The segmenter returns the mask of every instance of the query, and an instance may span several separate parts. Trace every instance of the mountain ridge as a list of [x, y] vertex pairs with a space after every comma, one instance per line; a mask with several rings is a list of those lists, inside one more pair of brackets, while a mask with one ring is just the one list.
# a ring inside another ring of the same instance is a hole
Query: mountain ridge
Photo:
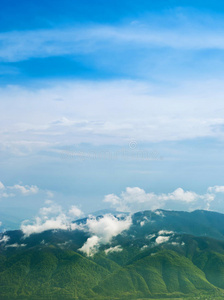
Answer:
[[[159, 210], [138, 212], [132, 215], [130, 226], [119, 232], [109, 240], [102, 236], [98, 236], [100, 243], [94, 253], [89, 256], [81, 250], [83, 245], [96, 236], [91, 226], [88, 231], [86, 225], [89, 221], [85, 218], [75, 221], [76, 226], [74, 230], [47, 230], [40, 233], [35, 233], [25, 236], [21, 230], [5, 232], [1, 234], [1, 240], [6, 236], [5, 241], [0, 242], [0, 299], [38, 299], [92, 299], [96, 300], [156, 298], [182, 298], [209, 297], [213, 299], [222, 299], [224, 295], [224, 215], [219, 213], [201, 211], [185, 212]], [[104, 217], [99, 215], [92, 220], [94, 226], [99, 226]], [[127, 217], [110, 217], [117, 226]], [[99, 232], [110, 229], [103, 222]]]

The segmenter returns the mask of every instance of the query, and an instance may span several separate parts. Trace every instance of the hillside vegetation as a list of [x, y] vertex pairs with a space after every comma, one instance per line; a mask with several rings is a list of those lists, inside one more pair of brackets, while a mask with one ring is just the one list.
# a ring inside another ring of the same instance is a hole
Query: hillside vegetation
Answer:
[[[79, 230], [69, 231], [49, 231], [38, 234], [34, 234], [25, 238], [20, 230], [3, 233], [9, 235], [12, 245], [24, 245], [20, 247], [14, 246], [1, 242], [0, 251], [0, 299], [30, 299], [95, 299], [111, 299], [165, 299], [169, 298], [188, 299], [224, 299], [224, 245], [222, 224], [218, 227], [217, 219], [212, 213], [200, 211], [190, 214], [184, 213], [181, 221], [180, 212], [164, 212], [162, 217], [149, 212], [138, 213], [133, 216], [133, 224], [128, 230], [117, 236], [108, 244], [102, 244], [96, 254], [88, 257], [79, 249], [88, 238], [88, 234]], [[194, 228], [191, 223], [191, 218], [193, 223], [201, 222], [199, 228]], [[217, 214], [223, 223], [224, 215]], [[120, 250], [118, 251], [104, 251], [111, 248]], [[148, 220], [144, 225], [140, 224], [143, 220]], [[120, 248], [112, 248], [119, 245]]]

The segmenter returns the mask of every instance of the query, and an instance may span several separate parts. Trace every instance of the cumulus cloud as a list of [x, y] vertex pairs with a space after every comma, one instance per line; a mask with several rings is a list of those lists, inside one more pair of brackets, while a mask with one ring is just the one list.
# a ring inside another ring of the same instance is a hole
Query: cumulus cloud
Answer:
[[100, 244], [100, 238], [97, 236], [95, 235], [87, 239], [86, 243], [82, 246], [79, 250], [85, 253], [86, 253], [87, 256], [93, 256], [98, 250], [98, 248]]
[[87, 220], [86, 224], [86, 228], [91, 235], [92, 235], [87, 241], [79, 250], [83, 252], [88, 256], [95, 254], [95, 253], [102, 244], [106, 244], [111, 242], [112, 238], [120, 234], [124, 231], [128, 229], [129, 229], [132, 224], [132, 220], [131, 216], [126, 216], [122, 218], [119, 218], [114, 216], [110, 214], [107, 214], [100, 218], [93, 217]]
[[[74, 223], [73, 222], [75, 215], [70, 213], [73, 212], [75, 206], [72, 206], [68, 212], [67, 213], [63, 211], [62, 206], [58, 205], [52, 201], [47, 201], [45, 202], [48, 206], [43, 207], [39, 211], [39, 215], [35, 218], [33, 222], [29, 223], [31, 222], [28, 220], [24, 221], [21, 225], [21, 229], [26, 237], [30, 236], [32, 234], [36, 233], [40, 233], [47, 230], [61, 229], [62, 230], [73, 230], [77, 229], [81, 227]], [[77, 214], [82, 214], [82, 210], [78, 210], [77, 212], [76, 210], [76, 216], [77, 218]]]
[[61, 214], [62, 212], [62, 208], [61, 206], [56, 204], [52, 201], [46, 201], [45, 203], [49, 205], [50, 206], [46, 206], [40, 209], [39, 212], [42, 215], [47, 217], [52, 214]]
[[211, 187], [208, 188], [208, 192], [211, 193], [224, 193], [224, 186], [216, 186], [218, 185]]
[[47, 230], [58, 229], [64, 229], [64, 230], [68, 229], [67, 219], [65, 215], [60, 215], [55, 218], [45, 219], [43, 220], [42, 218], [38, 217], [36, 217], [35, 222], [32, 224], [27, 224], [27, 222], [26, 221], [22, 223], [21, 228], [21, 229], [26, 237], [31, 235], [32, 234], [36, 233], [40, 233]]
[[83, 215], [83, 212], [76, 206], [74, 205], [70, 208], [69, 213], [70, 215], [74, 217], [79, 217]]
[[173, 231], [161, 230], [158, 232], [158, 236], [155, 241], [157, 245], [158, 244], [161, 244], [169, 241], [171, 237], [174, 233]]
[[37, 194], [39, 190], [39, 188], [37, 186], [33, 185], [32, 186], [26, 185], [24, 186], [20, 184], [16, 184], [13, 186], [8, 188], [11, 188], [12, 190], [16, 190], [20, 192], [22, 193], [20, 194], [26, 195]]
[[0, 198], [7, 198], [14, 197], [18, 195], [27, 196], [36, 194], [40, 191], [38, 187], [35, 185], [28, 186], [30, 185], [28, 185], [16, 184], [12, 186], [5, 186], [1, 181], [0, 184]]
[[164, 200], [162, 201], [170, 200], [177, 201], [181, 201], [189, 203], [190, 202], [194, 202], [200, 196], [194, 192], [188, 191], [185, 192], [182, 188], [177, 188], [174, 192], [167, 194], [163, 194], [157, 198]]
[[142, 189], [138, 187], [127, 187], [125, 192], [122, 192], [120, 196], [119, 196], [112, 194], [106, 195], [104, 199], [104, 202], [108, 202], [119, 211], [119, 210], [124, 211], [130, 211], [130, 207], [131, 207], [137, 203], [141, 204], [144, 203], [149, 203], [153, 210], [157, 208], [161, 205], [158, 205], [157, 199], [155, 199], [155, 194], [153, 193], [147, 193]]
[[112, 207], [116, 208], [119, 211], [130, 212], [141, 210], [148, 210], [146, 209], [155, 210], [156, 214], [163, 216], [162, 212], [160, 212], [156, 209], [162, 208], [168, 203], [181, 203], [189, 206], [190, 208], [195, 205], [199, 202], [201, 202], [202, 208], [209, 208], [211, 202], [215, 200], [215, 195], [221, 188], [216, 188], [216, 190], [209, 188], [208, 192], [204, 194], [198, 194], [192, 191], [185, 191], [181, 188], [177, 188], [177, 189], [170, 193], [164, 194], [166, 193], [156, 194], [152, 192], [147, 193], [142, 189], [138, 187], [127, 187], [125, 191], [120, 194], [120, 196], [113, 194], [105, 195], [104, 202], [110, 203]]
[[155, 241], [157, 244], [165, 243], [165, 242], [169, 241], [170, 237], [171, 236], [158, 236]]
[[90, 233], [94, 234], [100, 237], [103, 243], [108, 243], [112, 238], [112, 237], [116, 236], [122, 232], [122, 231], [127, 230], [131, 226], [132, 222], [131, 216], [128, 216], [123, 218], [119, 218], [114, 216], [110, 214], [106, 214], [101, 218], [97, 218], [95, 217], [88, 219], [86, 224]]

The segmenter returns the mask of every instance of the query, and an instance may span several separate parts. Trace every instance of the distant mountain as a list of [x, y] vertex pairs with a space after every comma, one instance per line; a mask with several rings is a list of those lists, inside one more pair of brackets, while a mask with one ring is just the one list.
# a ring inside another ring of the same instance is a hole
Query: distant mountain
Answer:
[[101, 209], [103, 210], [99, 210], [95, 212], [90, 213], [90, 215], [97, 216], [108, 214], [110, 214], [115, 215], [115, 216], [120, 214], [124, 214], [128, 215], [129, 213], [117, 211], [112, 209]]
[[[210, 211], [180, 212], [159, 210], [154, 212], [146, 211], [137, 213], [132, 216], [132, 224], [129, 229], [114, 237], [110, 243], [102, 243], [95, 255], [88, 257], [79, 250], [91, 235], [88, 231], [79, 229], [73, 230], [51, 230], [25, 237], [20, 230], [6, 232], [0, 236], [0, 293], [0, 299], [83, 299], [105, 300], [120, 299], [173, 298], [206, 299], [224, 299], [224, 215]], [[85, 224], [87, 219], [76, 220], [76, 224]]]

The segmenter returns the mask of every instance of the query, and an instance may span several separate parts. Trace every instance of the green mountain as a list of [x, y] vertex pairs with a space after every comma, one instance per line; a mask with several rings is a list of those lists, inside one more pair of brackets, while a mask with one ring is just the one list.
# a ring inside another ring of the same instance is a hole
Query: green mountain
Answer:
[[[7, 236], [7, 241], [0, 243], [0, 300], [26, 299], [38, 299], [92, 299], [96, 300], [129, 299], [163, 299], [167, 298], [210, 299], [224, 299], [224, 215], [210, 212], [198, 211], [190, 213], [165, 211], [153, 212], [146, 211], [132, 215], [132, 226], [115, 237], [108, 244], [102, 243], [95, 255], [88, 257], [78, 249], [87, 241], [91, 234], [84, 230], [51, 230], [25, 237], [20, 230], [1, 233], [0, 240]], [[77, 221], [78, 224], [85, 224], [86, 219]]]

